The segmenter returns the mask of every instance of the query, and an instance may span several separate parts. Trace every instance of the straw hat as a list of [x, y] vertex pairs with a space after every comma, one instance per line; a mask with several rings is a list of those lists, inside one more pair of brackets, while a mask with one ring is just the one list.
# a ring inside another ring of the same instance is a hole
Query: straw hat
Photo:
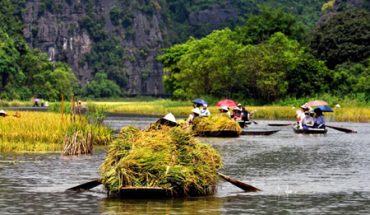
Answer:
[[177, 123], [175, 118], [173, 114], [171, 113], [166, 114], [163, 118], [164, 119], [171, 122], [176, 123]]
[[200, 115], [200, 111], [199, 108], [195, 108], [192, 110], [192, 114], [193, 113]]

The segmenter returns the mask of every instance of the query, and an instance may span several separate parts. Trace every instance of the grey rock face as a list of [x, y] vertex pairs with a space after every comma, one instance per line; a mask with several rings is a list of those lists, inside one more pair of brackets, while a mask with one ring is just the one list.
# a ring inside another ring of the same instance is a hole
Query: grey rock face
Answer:
[[[37, 0], [28, 1], [23, 14], [24, 26], [24, 36], [31, 47], [40, 49], [48, 54], [50, 61], [60, 60], [70, 64], [82, 86], [92, 79], [92, 70], [90, 65], [82, 60], [86, 54], [91, 52], [94, 41], [86, 30], [82, 29], [80, 25], [81, 20], [87, 13], [86, 5], [80, 1], [73, 1], [69, 4], [62, 0], [56, 0], [52, 3], [58, 7], [52, 11], [43, 8], [41, 1]], [[128, 56], [124, 64], [127, 72], [129, 81], [125, 91], [130, 94], [145, 95], [156, 95], [163, 94], [164, 90], [162, 84], [162, 68], [154, 59], [157, 54], [159, 49], [163, 48], [163, 41], [162, 30], [159, 25], [161, 19], [159, 14], [154, 14], [150, 16], [137, 11], [134, 12], [135, 16], [133, 20], [134, 37], [131, 40], [120, 35], [126, 31], [121, 27], [117, 27], [113, 26], [110, 20], [110, 9], [117, 4], [115, 0], [101, 0], [95, 2], [94, 11], [105, 20], [105, 30], [112, 34], [116, 34], [120, 41], [121, 46], [125, 49]]]
[[[155, 59], [161, 49], [172, 40], [164, 37], [169, 35], [167, 27], [169, 17], [162, 14], [168, 1], [114, 0], [79, 0], [75, 1], [69, 0], [28, 0], [23, 13], [24, 29], [24, 36], [31, 47], [40, 49], [48, 54], [50, 61], [62, 61], [70, 64], [81, 86], [83, 86], [93, 78], [93, 66], [86, 60], [86, 56], [94, 50], [94, 36], [81, 26], [83, 18], [92, 13], [104, 21], [103, 29], [106, 33], [117, 38], [124, 51], [124, 61], [119, 71], [129, 80], [123, 88], [126, 93], [133, 95], [160, 95], [165, 93], [162, 81], [162, 66]], [[238, 16], [238, 11], [230, 5], [222, 7], [218, 5], [211, 5], [205, 9], [189, 14], [186, 21], [194, 26], [207, 25], [211, 30], [218, 28], [224, 22], [228, 20], [236, 20]], [[129, 27], [112, 23], [110, 13], [115, 6], [124, 11], [121, 18], [130, 13], [131, 22]], [[176, 36], [176, 32], [171, 34]]]

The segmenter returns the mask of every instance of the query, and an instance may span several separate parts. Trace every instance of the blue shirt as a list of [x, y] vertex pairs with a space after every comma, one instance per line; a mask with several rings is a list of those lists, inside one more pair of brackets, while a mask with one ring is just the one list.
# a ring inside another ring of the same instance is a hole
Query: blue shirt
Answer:
[[321, 115], [315, 118], [315, 124], [316, 124], [320, 125], [325, 124], [325, 119], [323, 115]]

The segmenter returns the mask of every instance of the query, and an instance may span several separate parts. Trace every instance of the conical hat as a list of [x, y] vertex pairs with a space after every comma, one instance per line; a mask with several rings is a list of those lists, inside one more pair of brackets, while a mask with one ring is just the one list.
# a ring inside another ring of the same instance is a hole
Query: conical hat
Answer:
[[0, 110], [0, 114], [5, 114], [7, 113], [3, 110]]
[[221, 106], [219, 109], [227, 111], [229, 110], [227, 106]]
[[169, 113], [162, 118], [164, 119], [171, 122], [177, 123], [175, 118], [173, 114], [171, 113]]

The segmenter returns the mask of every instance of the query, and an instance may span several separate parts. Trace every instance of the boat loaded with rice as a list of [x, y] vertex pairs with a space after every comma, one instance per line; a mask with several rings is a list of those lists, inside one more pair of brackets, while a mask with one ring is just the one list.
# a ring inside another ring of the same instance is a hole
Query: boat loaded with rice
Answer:
[[102, 177], [101, 182], [109, 192], [110, 197], [130, 198], [139, 197], [168, 197], [199, 196], [212, 195], [216, 190], [216, 186], [218, 179], [218, 171], [222, 166], [220, 155], [211, 145], [200, 142], [197, 138], [193, 137], [192, 133], [185, 130], [180, 127], [171, 127], [160, 125], [162, 126], [152, 126], [148, 129], [143, 131], [133, 127], [126, 127], [121, 130], [120, 135], [110, 146], [105, 160], [101, 166], [101, 173]]
[[239, 134], [240, 136], [242, 130], [238, 123], [232, 119], [231, 120], [228, 116], [221, 114], [217, 115], [213, 115], [209, 117], [200, 117], [195, 119], [192, 128], [194, 135], [198, 136], [207, 137], [239, 137]]
[[327, 129], [325, 128], [305, 128], [307, 129], [298, 128], [295, 126], [293, 126], [293, 129], [295, 133], [302, 134], [325, 134], [327, 133]]

